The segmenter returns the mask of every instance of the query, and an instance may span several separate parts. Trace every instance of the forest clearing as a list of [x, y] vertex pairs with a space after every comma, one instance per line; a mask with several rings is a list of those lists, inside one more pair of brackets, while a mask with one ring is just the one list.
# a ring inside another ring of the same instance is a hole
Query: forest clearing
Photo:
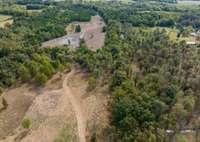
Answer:
[[[70, 24], [69, 25], [66, 29], [66, 33], [68, 33], [67, 35], [59, 38], [54, 39], [47, 41], [42, 44], [42, 47], [55, 47], [64, 45], [68, 45], [73, 47], [75, 48], [80, 46], [80, 40], [83, 39], [89, 49], [95, 50], [99, 48], [103, 47], [105, 38], [105, 33], [103, 32], [103, 28], [105, 25], [105, 23], [103, 22], [101, 17], [97, 15], [98, 16], [93, 16], [91, 17], [91, 21], [87, 22], [74, 22]], [[76, 33], [74, 28], [76, 25], [80, 25], [81, 29], [82, 30], [78, 33]]]

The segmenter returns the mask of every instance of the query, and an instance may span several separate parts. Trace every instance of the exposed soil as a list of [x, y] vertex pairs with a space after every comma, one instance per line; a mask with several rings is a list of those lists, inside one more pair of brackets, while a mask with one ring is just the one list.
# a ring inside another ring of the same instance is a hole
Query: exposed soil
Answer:
[[96, 142], [107, 142], [107, 135], [108, 135], [105, 131], [109, 124], [109, 119], [108, 104], [109, 96], [108, 87], [107, 85], [103, 86], [99, 84], [94, 90], [90, 91], [88, 91], [88, 83], [86, 74], [85, 74], [81, 72], [77, 72], [70, 78], [69, 79], [69, 86], [73, 95], [74, 95], [80, 100], [81, 100], [80, 104], [83, 110], [82, 110], [86, 122], [87, 141], [91, 141], [91, 137], [95, 136], [96, 140]]
[[76, 24], [79, 24], [81, 26], [82, 32], [83, 34], [84, 32], [84, 39], [88, 48], [92, 49], [90, 50], [95, 50], [99, 48], [103, 47], [105, 39], [105, 33], [102, 32], [102, 29], [105, 25], [105, 23], [103, 22], [101, 17], [99, 16], [92, 16], [91, 21], [89, 22], [80, 22]]
[[12, 25], [13, 24], [13, 20], [12, 19], [10, 20], [0, 21], [0, 28], [4, 28], [7, 24]]
[[70, 74], [66, 76], [63, 82], [63, 86], [64, 92], [68, 98], [71, 104], [76, 116], [77, 125], [79, 140], [81, 142], [86, 142], [86, 134], [85, 119], [84, 120], [81, 104], [80, 100], [77, 98], [76, 97], [76, 96], [72, 94], [70, 87], [68, 86], [69, 82], [69, 78], [74, 74], [74, 69]]
[[0, 114], [0, 139], [1, 139], [9, 134], [13, 132], [13, 130], [17, 128], [20, 124], [28, 108], [31, 104], [34, 98], [35, 95], [36, 97], [36, 93], [32, 91], [31, 92], [31, 88], [25, 85], [22, 86], [14, 89], [10, 89], [3, 94], [4, 97], [8, 104], [8, 105], [7, 109], [3, 110]]
[[[0, 142], [53, 142], [56, 138], [60, 137], [60, 133], [65, 127], [70, 128], [70, 131], [63, 131], [68, 135], [73, 138], [72, 142], [83, 142], [90, 141], [91, 137], [95, 135], [97, 142], [106, 142], [105, 135], [104, 131], [108, 124], [108, 114], [107, 107], [108, 97], [107, 99], [108, 90], [107, 86], [98, 86], [95, 90], [88, 92], [88, 84], [86, 74], [73, 70], [72, 72], [68, 74], [56, 75], [48, 82], [44, 88], [36, 89], [38, 90], [29, 89], [26, 87], [20, 87], [16, 89], [11, 89], [8, 94], [13, 102], [9, 101], [8, 102], [13, 105], [11, 110], [11, 104], [4, 113], [5, 117], [0, 119], [7, 120], [8, 118], [9, 122], [7, 123], [2, 123], [0, 126], [0, 131], [3, 136], [8, 136]], [[24, 118], [29, 118], [31, 121], [31, 127], [27, 132], [21, 127], [20, 123]], [[18, 99], [27, 98], [21, 95], [26, 94], [28, 97], [28, 99], [24, 101]], [[3, 132], [3, 128], [10, 131], [6, 133]], [[11, 124], [16, 123], [15, 126]], [[23, 108], [17, 107], [18, 105]], [[24, 105], [23, 102], [27, 102]], [[15, 112], [15, 115], [12, 114]], [[3, 112], [1, 115], [3, 116]]]

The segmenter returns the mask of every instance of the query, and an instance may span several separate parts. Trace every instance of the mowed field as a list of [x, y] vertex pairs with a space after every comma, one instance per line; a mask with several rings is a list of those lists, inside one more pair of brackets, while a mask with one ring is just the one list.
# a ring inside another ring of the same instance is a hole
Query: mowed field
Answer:
[[6, 24], [12, 24], [13, 22], [12, 16], [5, 15], [1, 15], [0, 13], [0, 28], [4, 28]]

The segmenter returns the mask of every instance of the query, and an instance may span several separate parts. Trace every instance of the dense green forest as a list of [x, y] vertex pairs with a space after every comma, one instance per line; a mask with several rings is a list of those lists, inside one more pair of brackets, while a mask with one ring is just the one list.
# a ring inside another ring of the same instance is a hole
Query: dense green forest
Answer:
[[126, 142], [135, 141], [141, 142], [152, 141], [163, 141], [165, 132], [164, 130], [169, 129], [178, 130], [187, 126], [192, 118], [192, 113], [200, 113], [193, 108], [198, 107], [199, 78], [197, 65], [199, 65], [199, 51], [189, 49], [183, 44], [177, 44], [169, 42], [168, 38], [164, 32], [157, 30], [151, 33], [147, 33], [141, 29], [137, 30], [131, 30], [128, 34], [126, 39], [120, 39], [119, 31], [121, 24], [112, 21], [109, 25], [109, 32], [112, 32], [112, 35], [107, 35], [107, 44], [105, 48], [94, 53], [92, 53], [83, 47], [78, 50], [78, 55], [77, 60], [83, 68], [88, 68], [88, 71], [92, 73], [94, 78], [98, 79], [102, 77], [109, 80], [113, 99], [111, 104], [112, 110], [112, 124], [114, 128], [115, 141], [122, 141]]
[[[119, 12], [120, 6], [116, 9], [112, 7], [105, 8], [105, 5], [99, 7], [101, 14], [107, 21], [107, 34], [105, 47], [94, 53], [83, 47], [77, 50], [77, 55], [75, 59], [83, 68], [87, 68], [95, 80], [103, 79], [109, 82], [112, 96], [111, 107], [112, 118], [111, 123], [111, 133], [113, 141], [126, 142], [158, 142], [165, 141], [166, 135], [166, 130], [173, 130], [178, 133], [180, 129], [194, 128], [198, 128], [199, 124], [197, 123], [199, 111], [199, 89], [198, 84], [200, 83], [199, 72], [199, 66], [200, 62], [199, 55], [200, 53], [198, 49], [194, 48], [189, 48], [184, 42], [172, 42], [166, 34], [165, 30], [146, 31], [144, 27], [134, 28], [120, 17], [121, 15], [125, 14], [128, 9], [124, 9], [125, 12]], [[121, 16], [126, 20], [129, 19], [125, 16]], [[141, 15], [146, 19], [145, 15]], [[152, 22], [147, 20], [149, 24]], [[180, 22], [183, 27], [185, 25]], [[134, 21], [141, 22], [135, 19]], [[184, 14], [180, 17], [183, 18]], [[93, 84], [95, 83], [92, 78]], [[156, 22], [155, 18], [153, 21]]]
[[[156, 4], [146, 3], [134, 3], [130, 5], [118, 3], [106, 3], [102, 2], [89, 4], [89, 3], [75, 5], [71, 5], [65, 3], [54, 3], [50, 6], [45, 6], [41, 13], [36, 15], [30, 15], [23, 11], [18, 15], [14, 14], [14, 23], [8, 27], [0, 30], [0, 85], [2, 89], [18, 84], [20, 82], [34, 82], [39, 86], [44, 84], [53, 74], [66, 68], [70, 69], [70, 64], [78, 64], [89, 74], [92, 87], [95, 88], [95, 83], [102, 79], [108, 83], [111, 97], [110, 108], [111, 115], [109, 134], [112, 138], [110, 141], [117, 142], [164, 142], [167, 129], [177, 132], [182, 129], [192, 126], [192, 128], [199, 127], [196, 121], [199, 115], [199, 94], [200, 72], [199, 68], [200, 64], [200, 50], [197, 48], [191, 48], [183, 42], [177, 42], [169, 40], [165, 30], [156, 29], [156, 27], [177, 27], [178, 30], [181, 27], [192, 26], [195, 30], [200, 27], [200, 11], [195, 9], [189, 11], [186, 9], [181, 9], [175, 6], [161, 3]], [[95, 15], [97, 12], [106, 20], [107, 27], [105, 28], [106, 34], [105, 46], [101, 49], [94, 51], [89, 50], [83, 42], [80, 48], [74, 51], [67, 47], [53, 48], [48, 49], [39, 47], [43, 41], [64, 35], [65, 26], [72, 21], [86, 21], [90, 20], [90, 16]], [[153, 31], [146, 30], [145, 27], [155, 27]], [[0, 13], [5, 13], [6, 9], [1, 12], [0, 8]]]
[[200, 20], [199, 13], [200, 15], [199, 11], [200, 7], [196, 6], [198, 8], [190, 9], [188, 11], [188, 7], [183, 7], [165, 3], [145, 2], [138, 2], [126, 5], [126, 4], [122, 5], [121, 3], [115, 3], [111, 2], [110, 4], [105, 3], [101, 2], [103, 3], [93, 5], [93, 8], [98, 11], [103, 17], [107, 22], [110, 19], [114, 19], [123, 23], [129, 23], [133, 26], [141, 26], [146, 27], [144, 26], [153, 27], [157, 26], [166, 27], [171, 27], [176, 26], [178, 27], [183, 26], [187, 26], [191, 25], [195, 28], [199, 28]]

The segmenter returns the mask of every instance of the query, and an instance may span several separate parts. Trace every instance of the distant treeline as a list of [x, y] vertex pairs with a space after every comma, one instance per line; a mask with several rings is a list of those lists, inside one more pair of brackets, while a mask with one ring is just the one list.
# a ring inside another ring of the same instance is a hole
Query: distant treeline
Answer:
[[191, 26], [196, 29], [200, 28], [200, 8], [195, 10], [195, 9], [188, 10], [187, 8], [181, 8], [174, 5], [169, 4], [165, 3], [156, 3], [146, 2], [134, 3], [127, 5], [120, 4], [118, 3], [112, 2], [112, 7], [109, 6], [109, 4], [103, 3], [95, 4], [91, 6], [90, 4], [90, 7], [95, 10], [99, 12], [99, 13], [104, 19], [107, 23], [110, 19], [114, 19], [121, 22], [122, 23], [128, 23], [132, 25], [133, 26], [140, 27], [144, 26], [153, 27], [175, 27], [179, 28], [180, 26], [184, 27], [185, 26]]

